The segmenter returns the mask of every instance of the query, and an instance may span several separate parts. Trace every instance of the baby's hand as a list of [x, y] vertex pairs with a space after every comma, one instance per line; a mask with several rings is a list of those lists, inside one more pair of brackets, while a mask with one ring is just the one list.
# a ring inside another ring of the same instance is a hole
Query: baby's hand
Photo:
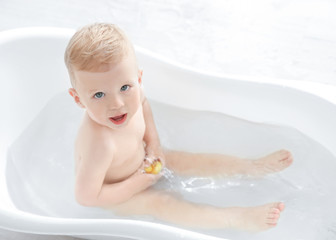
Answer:
[[138, 180], [144, 183], [144, 189], [151, 186], [151, 185], [155, 184], [162, 175], [161, 171], [156, 174], [151, 173], [147, 173], [145, 170], [147, 164], [146, 164], [144, 160], [144, 162], [138, 170], [134, 175], [140, 179]]
[[162, 173], [160, 172], [156, 174], [150, 173], [146, 173], [142, 174], [145, 175], [145, 176], [149, 182], [150, 185], [152, 185], [156, 183], [162, 176]]
[[156, 161], [160, 161], [162, 170], [165, 166], [165, 157], [161, 148], [151, 149], [153, 148], [147, 147], [146, 150], [146, 154], [145, 161], [148, 166], [153, 164]]
[[142, 173], [140, 177], [141, 180], [139, 181], [143, 182], [143, 186], [142, 184], [143, 190], [144, 190], [155, 184], [159, 179], [162, 175], [161, 173], [157, 174], [146, 173]]

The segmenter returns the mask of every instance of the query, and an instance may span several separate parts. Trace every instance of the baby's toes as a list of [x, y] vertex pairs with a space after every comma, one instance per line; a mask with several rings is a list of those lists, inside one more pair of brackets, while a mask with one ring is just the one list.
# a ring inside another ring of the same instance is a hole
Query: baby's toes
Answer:
[[291, 152], [287, 150], [283, 149], [278, 152], [279, 154], [279, 158], [283, 159], [287, 159], [287, 158], [291, 157]]
[[292, 152], [290, 152], [286, 150], [280, 150], [279, 157], [279, 159], [278, 159], [280, 163], [281, 164], [285, 166], [289, 166], [293, 161], [293, 157], [291, 153]]
[[285, 204], [282, 202], [278, 202], [276, 203], [275, 203], [271, 209], [270, 213], [271, 212], [273, 212], [277, 213], [279, 209], [280, 213], [281, 212], [285, 209]]
[[272, 214], [271, 216], [270, 214], [266, 221], [266, 223], [270, 225], [274, 225], [277, 224], [280, 216], [280, 214]]
[[275, 227], [277, 225], [278, 221], [276, 220], [269, 220], [266, 224], [270, 226]]
[[276, 211], [278, 212], [269, 213], [267, 219], [271, 220], [275, 220], [279, 219], [280, 215], [280, 211]]
[[285, 167], [287, 167], [293, 163], [293, 158], [290, 154], [290, 156], [284, 159], [280, 160], [280, 163]]
[[280, 217], [280, 213], [281, 211], [277, 208], [271, 208], [267, 218], [266, 221], [267, 224], [273, 226], [275, 226], [277, 223]]

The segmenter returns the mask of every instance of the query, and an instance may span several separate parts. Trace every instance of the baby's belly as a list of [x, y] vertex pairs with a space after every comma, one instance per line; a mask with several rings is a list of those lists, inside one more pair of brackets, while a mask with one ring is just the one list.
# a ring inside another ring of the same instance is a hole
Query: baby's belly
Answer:
[[[119, 159], [115, 159], [115, 162], [111, 164], [110, 168], [109, 168], [105, 177], [105, 183], [114, 183], [122, 181], [128, 178], [136, 172], [140, 168], [143, 163], [145, 156], [145, 151], [142, 143], [135, 151], [130, 150], [127, 155], [126, 153], [125, 155], [120, 154], [117, 158]], [[128, 157], [122, 157], [126, 155]], [[133, 154], [128, 154], [131, 152]]]

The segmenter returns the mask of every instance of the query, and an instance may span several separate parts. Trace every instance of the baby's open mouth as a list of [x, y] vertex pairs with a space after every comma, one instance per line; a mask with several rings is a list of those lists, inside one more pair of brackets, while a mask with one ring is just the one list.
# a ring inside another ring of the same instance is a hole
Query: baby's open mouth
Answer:
[[126, 121], [127, 115], [128, 114], [122, 114], [124, 115], [120, 115], [115, 117], [111, 117], [109, 118], [114, 124], [119, 125], [123, 123], [124, 123], [125, 119]]

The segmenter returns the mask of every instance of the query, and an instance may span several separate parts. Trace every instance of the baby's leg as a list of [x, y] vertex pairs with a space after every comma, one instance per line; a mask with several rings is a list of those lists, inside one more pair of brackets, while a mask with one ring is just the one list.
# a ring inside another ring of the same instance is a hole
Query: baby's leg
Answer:
[[245, 159], [221, 154], [215, 154], [191, 153], [175, 151], [171, 151], [165, 151], [166, 163], [167, 167], [181, 175], [195, 176], [214, 176], [218, 175], [231, 176], [238, 175], [261, 176], [266, 174], [280, 171], [288, 167], [293, 161], [291, 153], [286, 150], [281, 150], [256, 160]]
[[167, 193], [151, 190], [147, 190], [138, 194], [128, 201], [114, 208], [117, 214], [128, 215], [150, 215], [158, 219], [187, 227], [204, 228], [217, 229], [224, 228], [228, 228], [253, 231], [259, 231], [268, 229], [272, 227], [276, 226], [280, 213], [284, 208], [284, 203], [272, 203], [255, 207], [243, 207], [221, 208], [205, 205], [201, 205], [185, 201]]

